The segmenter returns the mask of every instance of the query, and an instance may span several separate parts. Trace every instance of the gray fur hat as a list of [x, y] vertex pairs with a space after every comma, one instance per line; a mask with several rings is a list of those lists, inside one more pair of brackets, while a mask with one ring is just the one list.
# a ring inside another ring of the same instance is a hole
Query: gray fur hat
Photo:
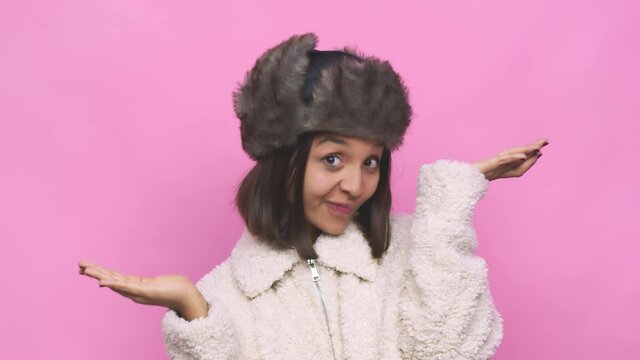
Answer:
[[327, 131], [380, 141], [391, 152], [402, 144], [404, 134], [411, 121], [412, 110], [408, 100], [408, 91], [401, 79], [388, 62], [372, 56], [365, 56], [352, 47], [344, 47], [342, 51], [315, 51], [318, 39], [314, 32], [294, 36], [267, 51], [257, 59], [255, 65], [246, 75], [243, 82], [233, 93], [234, 110], [241, 123], [242, 148], [255, 160], [265, 157], [278, 148], [295, 145], [299, 135], [308, 131]]

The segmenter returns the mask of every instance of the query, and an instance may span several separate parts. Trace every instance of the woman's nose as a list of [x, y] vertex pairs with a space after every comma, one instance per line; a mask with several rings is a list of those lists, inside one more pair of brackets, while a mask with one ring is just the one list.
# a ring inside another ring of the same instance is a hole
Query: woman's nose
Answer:
[[361, 169], [351, 169], [349, 170], [345, 170], [343, 177], [341, 180], [340, 185], [340, 189], [350, 194], [350, 196], [355, 198], [361, 195], [364, 187], [362, 182], [363, 178], [362, 176]]

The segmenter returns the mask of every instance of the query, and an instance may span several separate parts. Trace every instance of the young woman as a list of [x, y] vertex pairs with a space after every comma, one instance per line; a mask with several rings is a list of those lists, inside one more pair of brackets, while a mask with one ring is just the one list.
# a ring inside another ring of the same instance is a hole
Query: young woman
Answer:
[[315, 34], [295, 35], [261, 55], [234, 96], [235, 110], [241, 122], [242, 147], [257, 162], [240, 186], [235, 202], [247, 225], [229, 258], [194, 285], [185, 277], [174, 274], [149, 278], [126, 276], [87, 261], [79, 261], [80, 273], [99, 280], [100, 284], [138, 303], [163, 306], [169, 308], [163, 320], [163, 333], [168, 352], [173, 359], [489, 359], [502, 339], [502, 320], [493, 303], [488, 284], [485, 260], [475, 255], [476, 238], [472, 223], [472, 210], [488, 189], [489, 180], [521, 176], [538, 160], [546, 139], [506, 150], [489, 158], [470, 164], [454, 160], [441, 160], [421, 166], [416, 207], [414, 215], [390, 215], [390, 153], [401, 144], [412, 114], [406, 88], [388, 63], [344, 47], [344, 51], [317, 51]]

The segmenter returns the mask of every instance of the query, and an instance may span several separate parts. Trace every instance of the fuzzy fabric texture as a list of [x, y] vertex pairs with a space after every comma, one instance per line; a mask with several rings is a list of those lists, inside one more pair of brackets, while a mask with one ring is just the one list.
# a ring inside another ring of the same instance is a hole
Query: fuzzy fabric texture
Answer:
[[332, 346], [338, 359], [427, 359], [442, 360], [491, 358], [503, 337], [503, 322], [493, 303], [488, 284], [488, 271], [484, 260], [474, 254], [476, 238], [472, 223], [473, 209], [488, 189], [489, 180], [470, 164], [454, 160], [439, 160], [420, 169], [416, 210], [413, 215], [392, 215], [392, 244], [381, 260], [372, 258], [368, 243], [354, 222], [339, 236], [320, 235], [314, 246], [318, 253], [319, 284], [328, 315], [328, 325], [308, 267], [293, 249], [283, 251], [272, 249], [245, 230], [229, 258], [195, 284], [210, 304], [209, 315], [188, 322], [169, 309], [162, 321], [165, 344], [171, 359], [332, 359]]
[[255, 160], [265, 157], [278, 148], [294, 145], [299, 134], [308, 131], [327, 131], [379, 141], [390, 151], [397, 149], [402, 143], [405, 132], [411, 121], [412, 111], [408, 97], [408, 91], [401, 78], [387, 61], [362, 54], [354, 47], [345, 47], [340, 50], [361, 59], [346, 57], [323, 68], [318, 82], [313, 89], [311, 105], [306, 105], [303, 100], [303, 89], [310, 61], [309, 54], [315, 50], [318, 40], [314, 32], [293, 36], [267, 51], [259, 57], [251, 70], [246, 73], [243, 83], [233, 93], [234, 110], [241, 123], [242, 148]]

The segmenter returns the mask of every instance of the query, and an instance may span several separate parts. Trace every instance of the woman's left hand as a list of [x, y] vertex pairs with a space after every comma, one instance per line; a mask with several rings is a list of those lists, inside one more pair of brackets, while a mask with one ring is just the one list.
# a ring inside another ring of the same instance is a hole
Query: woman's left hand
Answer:
[[530, 144], [511, 148], [502, 151], [493, 157], [478, 161], [471, 164], [479, 170], [489, 181], [502, 178], [520, 177], [534, 165], [542, 154], [540, 151], [541, 148], [549, 144], [548, 139], [540, 139]]

